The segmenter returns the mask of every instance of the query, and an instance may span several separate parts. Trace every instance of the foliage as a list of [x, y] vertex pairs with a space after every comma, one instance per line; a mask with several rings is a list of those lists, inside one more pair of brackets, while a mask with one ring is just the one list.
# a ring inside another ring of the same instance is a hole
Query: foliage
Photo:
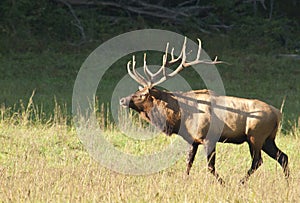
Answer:
[[[288, 12], [293, 12], [292, 8], [295, 2], [291, 2], [290, 7], [285, 6], [286, 9], [281, 10], [279, 6], [282, 2], [275, 2], [272, 12], [272, 19], [270, 15], [271, 9], [270, 1], [264, 1], [265, 5], [258, 2], [254, 8], [254, 3], [242, 1], [224, 1], [220, 0], [210, 1], [190, 1], [188, 5], [195, 6], [201, 6], [204, 8], [212, 8], [202, 16], [191, 16], [184, 19], [182, 23], [152, 18], [142, 15], [138, 15], [120, 8], [112, 8], [98, 3], [93, 6], [85, 5], [73, 5], [67, 6], [58, 0], [43, 0], [39, 1], [21, 0], [17, 1], [11, 0], [5, 0], [0, 2], [0, 29], [1, 35], [9, 38], [13, 38], [12, 43], [17, 39], [28, 40], [33, 39], [66, 41], [70, 43], [79, 42], [81, 38], [81, 32], [75, 19], [72, 10], [82, 24], [80, 25], [89, 39], [101, 39], [127, 31], [144, 28], [154, 27], [174, 30], [184, 32], [191, 32], [191, 28], [196, 32], [212, 32], [219, 31], [239, 35], [240, 41], [245, 41], [244, 39], [261, 36], [270, 40], [264, 43], [293, 49], [299, 41], [299, 21], [295, 18], [291, 17]], [[155, 5], [167, 8], [182, 5], [177, 1], [164, 1], [157, 3], [157, 1], [143, 1], [151, 5]], [[127, 3], [123, 2], [124, 5], [131, 4], [135, 4], [129, 1]], [[106, 2], [117, 3], [111, 0]]]
[[[73, 32], [75, 32], [75, 28], [70, 23], [73, 17], [69, 15], [67, 10], [60, 6], [55, 5], [53, 2], [47, 0], [35, 1], [22, 0], [18, 1], [14, 1], [6, 0], [7, 1], [2, 1], [0, 7], [1, 11], [2, 31], [9, 36], [15, 36], [24, 38], [28, 38], [36, 36], [51, 37], [49, 36], [53, 35], [54, 38], [64, 40], [68, 39]], [[52, 34], [51, 35], [47, 34], [48, 33]]]

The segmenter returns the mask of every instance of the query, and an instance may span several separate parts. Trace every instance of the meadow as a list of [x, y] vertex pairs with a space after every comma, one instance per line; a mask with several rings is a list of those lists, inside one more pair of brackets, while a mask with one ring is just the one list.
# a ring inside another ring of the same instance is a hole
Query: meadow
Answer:
[[[288, 135], [278, 134], [276, 141], [281, 149], [289, 155], [291, 175], [288, 183], [284, 178], [281, 168], [275, 161], [263, 153], [264, 163], [245, 185], [240, 185], [239, 181], [245, 174], [251, 163], [251, 160], [247, 144], [238, 145], [228, 144], [218, 144], [216, 165], [217, 169], [226, 182], [225, 186], [219, 185], [213, 176], [208, 173], [204, 156], [199, 152], [190, 175], [185, 175], [185, 158], [181, 158], [171, 167], [154, 174], [137, 176], [117, 173], [102, 166], [92, 158], [78, 138], [74, 127], [66, 124], [65, 117], [58, 113], [56, 118], [46, 124], [39, 122], [32, 123], [28, 116], [28, 111], [13, 114], [12, 117], [3, 119], [6, 110], [2, 109], [2, 119], [0, 123], [0, 180], [1, 184], [0, 195], [2, 202], [47, 202], [51, 201], [58, 202], [300, 202], [300, 190], [299, 186], [300, 176], [300, 147], [299, 140], [300, 135], [299, 128], [295, 128], [293, 132]], [[149, 151], [157, 151], [158, 145], [166, 145], [171, 138], [161, 135], [147, 142], [121, 138], [121, 133], [115, 130], [107, 132], [111, 141], [123, 151], [134, 154], [149, 153]]]
[[[259, 46], [245, 49], [232, 46], [231, 39], [223, 36], [203, 35], [202, 40], [205, 44], [204, 48], [212, 56], [218, 55], [221, 60], [228, 61], [230, 65], [222, 64], [218, 66], [227, 94], [235, 96], [260, 99], [280, 108], [285, 97], [282, 127], [276, 138], [279, 147], [289, 155], [291, 175], [288, 183], [284, 180], [281, 167], [273, 160], [263, 153], [264, 163], [245, 185], [239, 185], [239, 181], [246, 173], [251, 163], [250, 153], [247, 145], [217, 144], [217, 153], [216, 168], [226, 182], [224, 187], [220, 186], [208, 172], [205, 159], [199, 152], [189, 177], [185, 175], [185, 157], [180, 158], [173, 166], [154, 174], [137, 176], [117, 173], [102, 166], [92, 158], [78, 137], [72, 121], [71, 104], [73, 85], [81, 65], [90, 52], [102, 42], [97, 41], [82, 47], [61, 48], [68, 45], [53, 45], [36, 50], [11, 52], [0, 55], [1, 80], [0, 137], [0, 200], [4, 202], [49, 202], [157, 202], [300, 202], [299, 182], [300, 178], [300, 147], [299, 140], [300, 134], [299, 103], [300, 99], [299, 60], [277, 57], [281, 50], [267, 52], [259, 50]], [[170, 139], [162, 134], [151, 140], [135, 140], [122, 134], [110, 121], [110, 117], [102, 111], [106, 103], [110, 101], [112, 91], [116, 82], [126, 74], [125, 64], [129, 58], [124, 58], [114, 64], [104, 76], [100, 83], [97, 97], [99, 105], [98, 118], [105, 121], [101, 126], [106, 129], [106, 138], [118, 148], [128, 153], [139, 155], [163, 149], [176, 135]], [[205, 88], [194, 72], [187, 71], [182, 73], [193, 89]], [[156, 60], [157, 53], [153, 53], [153, 63], [160, 63], [160, 56]]]

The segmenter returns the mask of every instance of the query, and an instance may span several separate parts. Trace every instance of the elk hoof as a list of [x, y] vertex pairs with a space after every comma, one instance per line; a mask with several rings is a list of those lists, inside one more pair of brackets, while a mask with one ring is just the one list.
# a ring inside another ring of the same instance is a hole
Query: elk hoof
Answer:
[[218, 178], [217, 180], [218, 182], [221, 186], [225, 186], [225, 182], [222, 178]]
[[243, 185], [248, 181], [249, 177], [244, 177], [244, 178], [240, 180], [240, 185]]
[[186, 175], [189, 175], [190, 173], [190, 168], [189, 166], [186, 170]]

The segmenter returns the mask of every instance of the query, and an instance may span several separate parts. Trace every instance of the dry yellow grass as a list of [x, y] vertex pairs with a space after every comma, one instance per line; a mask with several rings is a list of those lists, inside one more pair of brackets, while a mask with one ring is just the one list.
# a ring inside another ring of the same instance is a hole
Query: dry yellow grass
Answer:
[[280, 166], [273, 160], [264, 154], [264, 163], [245, 186], [241, 186], [237, 183], [245, 174], [250, 164], [250, 157], [247, 145], [217, 144], [217, 169], [227, 183], [225, 187], [218, 185], [213, 177], [207, 172], [205, 159], [199, 154], [191, 171], [191, 175], [187, 177], [184, 173], [185, 169], [184, 157], [170, 168], [152, 175], [136, 176], [119, 174], [104, 168], [91, 158], [82, 145], [76, 135], [74, 129], [64, 125], [58, 125], [48, 126], [39, 124], [33, 125], [15, 125], [0, 121], [0, 199], [4, 202], [22, 202], [26, 201], [41, 202], [127, 202], [300, 202], [300, 146], [299, 139], [291, 136], [278, 136], [277, 141], [279, 147], [289, 155], [290, 161], [291, 176], [289, 186], [283, 177]]

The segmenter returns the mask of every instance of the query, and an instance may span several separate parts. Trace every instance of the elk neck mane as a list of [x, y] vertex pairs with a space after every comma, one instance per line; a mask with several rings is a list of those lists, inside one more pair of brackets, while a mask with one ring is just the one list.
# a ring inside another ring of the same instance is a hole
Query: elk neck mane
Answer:
[[[180, 103], [179, 105], [178, 97], [182, 97], [182, 92], [171, 92], [155, 89], [157, 88], [152, 88], [151, 93], [152, 97], [153, 105], [144, 112], [142, 112], [146, 114], [147, 120], [164, 132], [165, 134], [170, 135], [173, 133], [177, 134], [180, 128], [181, 116]], [[204, 95], [215, 95], [213, 91], [205, 89], [201, 90], [192, 90], [183, 94], [187, 96]]]
[[180, 126], [181, 116], [180, 107], [176, 98], [172, 92], [170, 92], [159, 90], [155, 88], [151, 88], [151, 95], [153, 104], [147, 110], [145, 113], [150, 122], [164, 132], [165, 134], [170, 135], [174, 133], [178, 133], [179, 128]]

